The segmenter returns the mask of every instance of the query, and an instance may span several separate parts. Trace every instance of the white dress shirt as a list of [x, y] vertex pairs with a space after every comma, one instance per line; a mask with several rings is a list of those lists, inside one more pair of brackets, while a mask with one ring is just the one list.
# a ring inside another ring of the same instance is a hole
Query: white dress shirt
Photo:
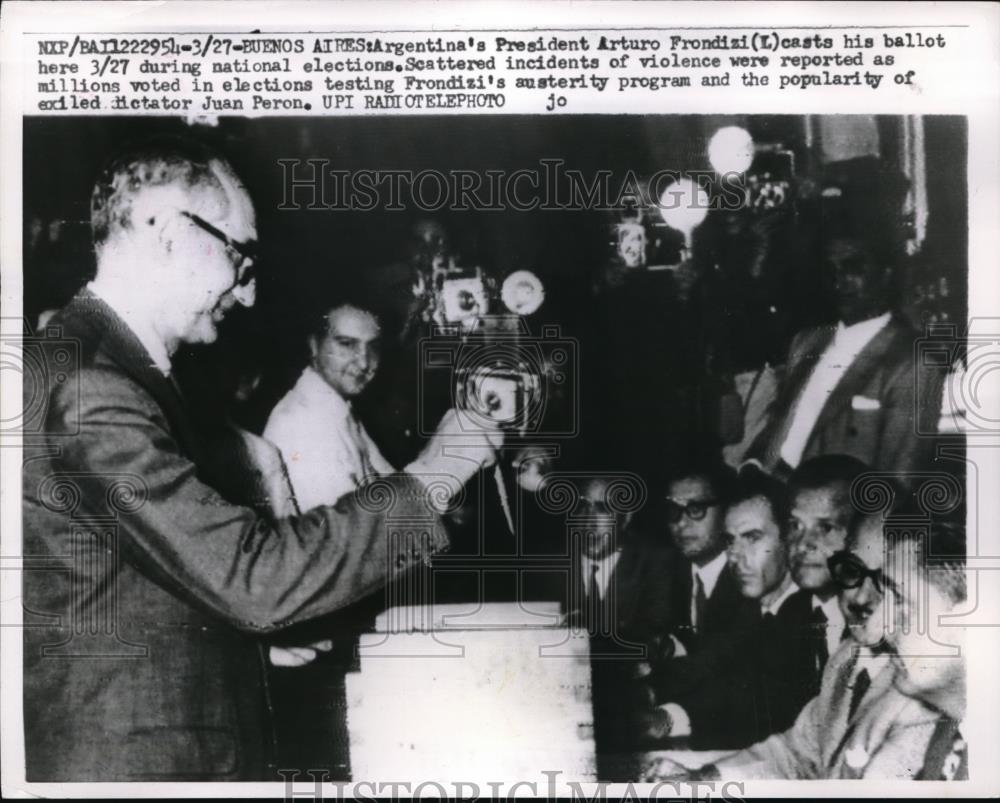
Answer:
[[793, 417], [786, 437], [780, 449], [780, 456], [792, 468], [797, 468], [816, 422], [828, 398], [857, 356], [885, 326], [891, 318], [891, 313], [886, 313], [878, 317], [847, 326], [839, 324], [833, 339], [820, 357], [795, 403]]
[[266, 439], [278, 447], [286, 464], [290, 481], [300, 509], [305, 511], [317, 506], [335, 504], [340, 497], [355, 490], [366, 474], [365, 457], [374, 473], [382, 475], [396, 472], [355, 417], [349, 402], [344, 399], [310, 366], [305, 369], [293, 388], [282, 398], [271, 413], [263, 434]]
[[700, 627], [702, 623], [697, 621], [696, 607], [697, 593], [697, 581], [700, 577], [704, 590], [706, 600], [711, 598], [721, 573], [726, 566], [727, 556], [725, 550], [703, 566], [692, 563], [691, 569], [692, 575], [692, 588], [690, 604], [691, 608], [691, 621], [693, 627]]
[[[614, 550], [603, 558], [595, 560], [584, 554], [581, 559], [584, 594], [589, 594], [591, 576], [595, 576], [601, 600], [606, 599], [609, 583], [621, 555], [621, 550]], [[594, 571], [595, 565], [597, 569], [596, 575]]]
[[813, 595], [812, 600], [812, 610], [820, 608], [826, 617], [827, 623], [825, 637], [826, 635], [827, 652], [828, 656], [832, 656], [839, 646], [843, 637], [846, 623], [838, 601], [838, 595], [835, 594], [825, 601], [821, 601], [817, 596]]
[[790, 573], [786, 573], [785, 577], [782, 582], [782, 586], [780, 592], [766, 604], [761, 605], [761, 615], [768, 614], [776, 615], [785, 601], [793, 594], [800, 589], [792, 578]]

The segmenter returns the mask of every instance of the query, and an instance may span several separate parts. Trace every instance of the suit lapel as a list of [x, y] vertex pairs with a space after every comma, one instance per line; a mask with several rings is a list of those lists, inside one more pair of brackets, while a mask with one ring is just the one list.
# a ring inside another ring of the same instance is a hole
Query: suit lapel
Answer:
[[827, 399], [813, 427], [806, 448], [807, 452], [815, 435], [823, 430], [829, 419], [840, 414], [851, 405], [851, 401], [856, 392], [862, 388], [878, 368], [885, 363], [885, 355], [895, 343], [901, 332], [900, 325], [892, 318], [869, 342], [853, 361]]
[[71, 303], [66, 313], [77, 315], [93, 329], [98, 337], [98, 350], [107, 359], [116, 365], [152, 396], [163, 412], [182, 450], [197, 463], [199, 454], [199, 443], [181, 397], [169, 379], [153, 363], [151, 357], [127, 324], [102, 299], [84, 289]]
[[792, 359], [782, 392], [776, 397], [772, 408], [775, 412], [771, 420], [768, 435], [765, 442], [768, 446], [769, 453], [767, 459], [769, 463], [777, 463], [780, 450], [790, 427], [799, 397], [819, 359], [832, 340], [836, 330], [834, 327], [818, 327], [804, 338], [804, 342]]
[[613, 609], [615, 618], [620, 623], [630, 622], [637, 602], [637, 596], [642, 579], [642, 559], [636, 548], [626, 545], [623, 549], [612, 575], [609, 587], [613, 589]]

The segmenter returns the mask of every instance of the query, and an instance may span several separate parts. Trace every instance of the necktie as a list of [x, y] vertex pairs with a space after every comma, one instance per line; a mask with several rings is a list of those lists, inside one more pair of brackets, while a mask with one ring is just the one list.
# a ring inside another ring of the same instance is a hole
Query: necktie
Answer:
[[941, 717], [932, 735], [925, 754], [924, 764], [917, 777], [918, 780], [968, 780], [967, 745], [958, 727], [958, 723], [947, 717]]
[[593, 601], [600, 601], [601, 597], [599, 583], [597, 577], [600, 568], [598, 563], [592, 561], [590, 576], [588, 586], [588, 598]]
[[829, 656], [826, 635], [828, 619], [821, 607], [815, 607], [810, 618], [810, 633], [816, 664], [817, 672], [821, 674]]
[[354, 446], [356, 451], [357, 463], [360, 473], [357, 479], [359, 482], [364, 478], [377, 473], [373, 466], [368, 452], [367, 443], [361, 429], [360, 424], [354, 415], [351, 412], [348, 416], [348, 429]]
[[588, 598], [587, 602], [589, 614], [588, 623], [590, 627], [590, 632], [595, 635], [603, 632], [604, 606], [597, 577], [600, 567], [597, 562], [592, 562], [587, 594]]
[[848, 722], [853, 720], [862, 700], [869, 689], [871, 685], [871, 678], [867, 670], [863, 668], [855, 677], [849, 704]]
[[695, 576], [694, 585], [692, 626], [696, 631], [704, 627], [706, 615], [707, 601], [704, 584], [700, 575], [696, 573]]

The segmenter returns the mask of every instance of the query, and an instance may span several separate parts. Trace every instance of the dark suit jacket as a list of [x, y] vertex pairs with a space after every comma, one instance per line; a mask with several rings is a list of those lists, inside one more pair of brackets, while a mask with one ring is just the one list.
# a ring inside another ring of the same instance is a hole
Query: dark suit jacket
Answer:
[[731, 644], [734, 638], [757, 620], [759, 613], [759, 604], [742, 596], [738, 582], [727, 565], [722, 571], [711, 596], [707, 598], [705, 621], [700, 624], [697, 631], [692, 629], [691, 614], [691, 602], [693, 590], [693, 581], [690, 561], [678, 556], [672, 564], [671, 592], [672, 632], [692, 655], [711, 645], [716, 650], [724, 644]]
[[718, 665], [706, 677], [710, 684], [676, 695], [692, 719], [692, 745], [697, 749], [722, 749], [743, 748], [790, 727], [806, 703], [819, 693], [822, 672], [816, 665], [815, 642], [824, 635], [816, 632], [811, 624], [812, 601], [810, 592], [800, 590], [791, 595], [776, 614], [763, 616], [746, 630], [737, 657], [730, 656], [728, 665]]
[[611, 649], [616, 641], [625, 649], [625, 642], [642, 645], [670, 626], [672, 601], [670, 567], [673, 553], [635, 533], [629, 533], [599, 606], [589, 606], [584, 586], [590, 579], [582, 576], [579, 556], [574, 557], [568, 571], [564, 569], [553, 571], [555, 595], [569, 613], [571, 622], [592, 632], [598, 630], [595, 615], [614, 622], [614, 639], [600, 639], [594, 648]]
[[[802, 454], [802, 460], [822, 454], [848, 454], [858, 458], [875, 470], [909, 473], [923, 468], [933, 457], [934, 438], [916, 433], [935, 432], [940, 413], [942, 388], [940, 374], [917, 365], [915, 346], [918, 335], [904, 320], [893, 317], [856, 357], [824, 404]], [[745, 457], [759, 459], [766, 469], [773, 469], [780, 459], [780, 450], [798, 399], [816, 364], [832, 340], [835, 332], [832, 326], [801, 331], [792, 341], [784, 379], [772, 404], [768, 423], [748, 450]], [[923, 389], [918, 397], [916, 390], [919, 383]], [[922, 401], [918, 410], [915, 399]]]
[[[591, 632], [592, 688], [596, 747], [600, 755], [623, 753], [631, 749], [638, 732], [637, 718], [641, 711], [635, 693], [635, 672], [638, 662], [650, 660], [650, 643], [668, 628], [671, 614], [670, 563], [674, 553], [632, 531], [626, 540], [599, 607], [590, 604], [582, 587], [590, 578], [581, 576], [578, 556], [571, 573], [574, 594], [568, 604], [576, 609], [575, 623]], [[599, 630], [595, 615], [605, 620]]]
[[650, 682], [658, 703], [677, 702], [689, 713], [692, 726], [692, 745], [697, 749], [734, 747], [731, 730], [741, 714], [732, 710], [732, 703], [743, 699], [745, 690], [734, 684], [745, 683], [745, 679], [739, 677], [736, 668], [744, 665], [760, 623], [759, 603], [742, 596], [737, 581], [728, 566], [724, 568], [711, 595], [707, 601], [705, 622], [695, 631], [691, 628], [690, 607], [692, 582], [690, 562], [678, 559], [673, 570], [673, 600], [671, 606], [674, 613], [672, 632], [685, 647], [688, 655], [670, 658], [655, 666]]
[[100, 300], [84, 291], [52, 321], [72, 347], [59, 376], [25, 372], [25, 402], [45, 405], [43, 432], [26, 439], [23, 479], [24, 587], [24, 707], [28, 780], [40, 781], [243, 780], [263, 778], [270, 739], [263, 657], [258, 636], [337, 609], [363, 597], [446, 542], [438, 521], [426, 505], [421, 484], [403, 475], [386, 479], [393, 513], [410, 520], [407, 529], [431, 534], [427, 541], [395, 537], [386, 510], [375, 498], [349, 497], [336, 507], [317, 508], [299, 517], [270, 522], [251, 508], [234, 505], [203, 480], [204, 447], [190, 425], [183, 401], [124, 323]]

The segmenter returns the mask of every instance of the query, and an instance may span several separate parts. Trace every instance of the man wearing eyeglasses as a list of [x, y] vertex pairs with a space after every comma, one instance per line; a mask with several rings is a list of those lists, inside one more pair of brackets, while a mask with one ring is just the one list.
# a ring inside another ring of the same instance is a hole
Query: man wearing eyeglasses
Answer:
[[697, 650], [700, 644], [739, 630], [756, 607], [741, 595], [737, 578], [727, 566], [724, 527], [724, 512], [735, 482], [735, 473], [727, 466], [706, 460], [705, 465], [684, 470], [668, 482], [665, 496], [666, 524], [670, 539], [679, 554], [671, 584], [674, 588], [673, 609], [673, 628], [669, 642], [678, 656]]
[[882, 515], [860, 517], [853, 526], [846, 548], [829, 557], [829, 568], [839, 589], [838, 597], [850, 635], [831, 658], [824, 671], [820, 693], [808, 702], [790, 728], [739, 752], [694, 770], [685, 770], [668, 759], [648, 774], [659, 777], [668, 776], [703, 779], [812, 779], [857, 778], [908, 779], [916, 776], [934, 727], [935, 717], [924, 704], [901, 693], [894, 685], [896, 676], [886, 639], [883, 571], [886, 551]]
[[439, 438], [403, 473], [384, 478], [397, 515], [423, 524], [394, 535], [378, 499], [357, 493], [335, 507], [318, 507], [299, 516], [274, 520], [224, 497], [205, 477], [210, 454], [171, 375], [171, 357], [181, 345], [213, 342], [222, 319], [236, 305], [252, 306], [255, 292], [250, 260], [257, 234], [251, 197], [230, 165], [218, 155], [186, 140], [157, 140], [134, 148], [113, 161], [97, 181], [90, 206], [97, 266], [95, 279], [49, 322], [76, 351], [60, 379], [25, 373], [25, 398], [44, 402], [44, 424], [37, 443], [26, 443], [23, 480], [24, 555], [41, 557], [36, 567], [26, 558], [24, 577], [24, 710], [27, 777], [33, 781], [259, 780], [269, 777], [270, 719], [261, 636], [341, 608], [367, 595], [448, 544], [421, 476], [449, 474], [457, 484], [493, 458], [497, 433], [483, 431], [463, 440], [465, 461], [443, 458]]
[[[667, 528], [675, 552], [669, 574], [662, 581], [670, 590], [670, 623], [653, 645], [649, 676], [641, 683], [649, 693], [650, 703], [663, 707], [673, 720], [671, 736], [688, 735], [689, 729], [697, 725], [686, 710], [704, 700], [728, 672], [728, 664], [739, 657], [747, 636], [759, 620], [758, 602], [741, 595], [739, 580], [727, 562], [723, 514], [735, 490], [736, 474], [726, 465], [709, 460], [681, 471], [667, 482], [665, 499]], [[708, 748], [720, 733], [710, 714], [702, 716], [695, 712], [693, 719], [701, 721], [690, 733], [694, 746]]]

